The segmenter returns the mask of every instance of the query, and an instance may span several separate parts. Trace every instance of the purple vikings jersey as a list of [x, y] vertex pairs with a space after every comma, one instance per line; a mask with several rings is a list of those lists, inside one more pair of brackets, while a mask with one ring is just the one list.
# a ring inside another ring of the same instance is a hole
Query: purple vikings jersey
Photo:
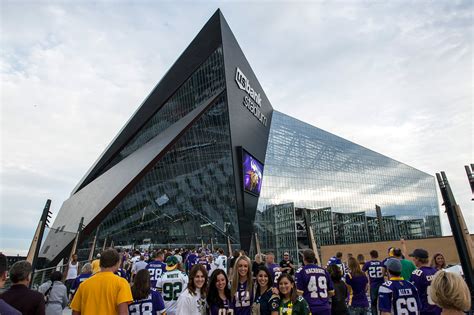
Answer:
[[90, 273], [87, 274], [83, 273], [84, 274], [80, 274], [74, 281], [71, 287], [71, 292], [74, 293], [78, 288], [81, 283], [93, 275]]
[[332, 265], [341, 265], [342, 263], [340, 259], [335, 256], [334, 256], [330, 258], [327, 263], [327, 266]]
[[231, 304], [229, 300], [224, 300], [223, 302], [222, 300], [222, 305], [215, 304], [211, 304], [209, 308], [210, 310], [210, 315], [233, 315], [234, 313]]
[[413, 272], [410, 278], [410, 282], [417, 288], [421, 303], [420, 313], [440, 314], [442, 309], [435, 305], [428, 293], [428, 288], [431, 284], [431, 282], [434, 278], [434, 274], [438, 271], [434, 268], [426, 266], [422, 266], [414, 271]]
[[129, 315], [137, 315], [160, 314], [165, 312], [164, 302], [159, 292], [153, 289], [151, 289], [149, 294], [147, 298], [140, 300], [136, 300], [132, 302], [132, 303], [128, 305]]
[[150, 277], [151, 287], [153, 288], [157, 287], [157, 281], [162, 275], [166, 270], [166, 264], [160, 261], [154, 260], [147, 264], [146, 268], [149, 272], [150, 273]]
[[308, 303], [311, 311], [313, 314], [317, 314], [322, 311], [331, 310], [330, 299], [328, 292], [333, 291], [333, 285], [328, 272], [322, 268], [314, 264], [308, 264], [298, 269], [298, 270], [295, 276], [296, 285], [298, 290], [303, 291], [303, 296]]
[[253, 303], [253, 294], [247, 291], [247, 282], [243, 282], [245, 283], [239, 283], [238, 286], [237, 290], [233, 298], [233, 302], [234, 312], [235, 315], [250, 315], [251, 313], [251, 306]]
[[189, 272], [194, 264], [196, 264], [196, 263], [198, 259], [197, 255], [193, 253], [192, 253], [190, 254], [189, 254], [186, 260], [186, 270]]
[[206, 270], [209, 272], [211, 268], [211, 266], [206, 258], [201, 258], [196, 262], [203, 265], [204, 267], [205, 265]]
[[380, 312], [388, 312], [395, 315], [418, 315], [421, 309], [421, 305], [416, 287], [411, 283], [400, 277], [392, 277], [389, 282], [388, 280], [380, 286], [378, 296], [378, 307]]
[[345, 276], [346, 283], [349, 288], [349, 302], [348, 304], [354, 307], [362, 307], [364, 308], [369, 306], [368, 300], [366, 294], [366, 289], [368, 282], [366, 275], [352, 276], [350, 273]]
[[272, 276], [274, 280], [274, 284], [277, 284], [278, 279], [281, 274], [280, 267], [280, 265], [278, 264], [273, 263], [266, 266]]
[[369, 277], [370, 287], [373, 288], [379, 287], [383, 282], [384, 284], [384, 267], [382, 263], [378, 260], [370, 260], [363, 265], [362, 271], [367, 272], [367, 273]]

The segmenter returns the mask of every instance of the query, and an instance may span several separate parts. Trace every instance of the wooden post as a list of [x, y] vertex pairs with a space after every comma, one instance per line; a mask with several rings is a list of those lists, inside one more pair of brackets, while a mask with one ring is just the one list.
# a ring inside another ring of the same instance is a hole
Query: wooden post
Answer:
[[102, 251], [104, 251], [106, 247], [107, 239], [107, 235], [104, 240]]
[[229, 257], [232, 256], [232, 248], [230, 238], [231, 237], [227, 236], [227, 243], [229, 255]]
[[304, 218], [307, 235], [309, 240], [309, 244], [314, 253], [316, 258], [319, 263], [319, 265], [323, 265], [320, 259], [319, 254], [317, 247], [316, 241], [314, 235], [310, 218], [309, 214], [306, 209], [305, 211], [304, 209]]
[[90, 251], [88, 260], [91, 262], [92, 261], [94, 257], [94, 253], [96, 245], [99, 229], [100, 225], [99, 227], [97, 227], [95, 235], [93, 241], [92, 246]]
[[259, 242], [258, 235], [257, 233], [254, 233], [255, 242], [257, 254], [260, 255], [261, 255], [261, 251]]
[[71, 252], [70, 253], [69, 258], [67, 262], [69, 264], [73, 255], [76, 253], [79, 240], [81, 232], [83, 228], [84, 217], [81, 217], [81, 218], [76, 235]]

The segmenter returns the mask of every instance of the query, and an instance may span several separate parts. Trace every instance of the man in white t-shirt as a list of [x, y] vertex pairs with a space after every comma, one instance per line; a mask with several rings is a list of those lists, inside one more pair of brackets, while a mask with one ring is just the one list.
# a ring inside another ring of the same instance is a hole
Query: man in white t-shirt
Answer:
[[217, 269], [221, 269], [225, 272], [227, 273], [227, 258], [224, 254], [224, 250], [221, 248], [218, 249], [219, 255], [215, 260], [214, 263]]
[[147, 263], [146, 263], [143, 255], [139, 256], [139, 261], [133, 264], [131, 272], [132, 272], [132, 282], [135, 276], [138, 272], [139, 271], [143, 269], [146, 269], [147, 265]]

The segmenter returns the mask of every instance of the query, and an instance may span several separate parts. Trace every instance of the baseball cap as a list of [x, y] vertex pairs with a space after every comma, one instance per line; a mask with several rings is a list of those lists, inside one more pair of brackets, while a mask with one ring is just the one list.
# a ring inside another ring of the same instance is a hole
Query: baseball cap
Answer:
[[397, 272], [401, 272], [402, 268], [402, 266], [400, 260], [395, 258], [391, 258], [386, 261], [385, 265], [389, 271]]
[[179, 263], [177, 258], [173, 255], [171, 256], [169, 256], [166, 260], [166, 270], [169, 271], [173, 270], [177, 268], [178, 264]]
[[410, 257], [422, 258], [426, 259], [429, 258], [429, 255], [427, 251], [419, 248], [414, 250], [413, 253], [409, 254]]
[[288, 252], [284, 252], [284, 256], [287, 255], [289, 256], [289, 253]]

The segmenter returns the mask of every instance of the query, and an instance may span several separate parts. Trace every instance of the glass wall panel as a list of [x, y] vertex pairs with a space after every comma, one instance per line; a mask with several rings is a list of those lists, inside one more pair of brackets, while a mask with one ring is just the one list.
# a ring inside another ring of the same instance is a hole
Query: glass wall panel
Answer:
[[[261, 227], [263, 218], [270, 223], [273, 219], [268, 211], [277, 205], [292, 203], [296, 209], [305, 209], [311, 213], [311, 221], [318, 245], [340, 244], [366, 242], [391, 239], [441, 236], [438, 205], [434, 177], [404, 164], [274, 110], [271, 126], [262, 187], [255, 224]], [[382, 217], [380, 220], [376, 217], [375, 205], [380, 205]], [[268, 244], [274, 244], [275, 240], [269, 239], [268, 235], [259, 235]], [[270, 229], [256, 230], [262, 234]]]
[[234, 244], [239, 242], [238, 222], [237, 217], [227, 107], [224, 93], [216, 103], [194, 124], [151, 170], [140, 181], [119, 204], [102, 222], [99, 231], [99, 239], [107, 238], [114, 241], [115, 245], [126, 246], [130, 245], [165, 246], [196, 246], [211, 243], [211, 238], [215, 245], [226, 246], [226, 233], [230, 234]]
[[212, 96], [225, 85], [225, 80], [223, 64], [223, 53], [220, 46], [185, 82], [170, 98], [151, 118], [113, 159], [100, 171], [98, 176], [106, 171], [139, 148], [154, 137], [186, 115], [202, 102]]

